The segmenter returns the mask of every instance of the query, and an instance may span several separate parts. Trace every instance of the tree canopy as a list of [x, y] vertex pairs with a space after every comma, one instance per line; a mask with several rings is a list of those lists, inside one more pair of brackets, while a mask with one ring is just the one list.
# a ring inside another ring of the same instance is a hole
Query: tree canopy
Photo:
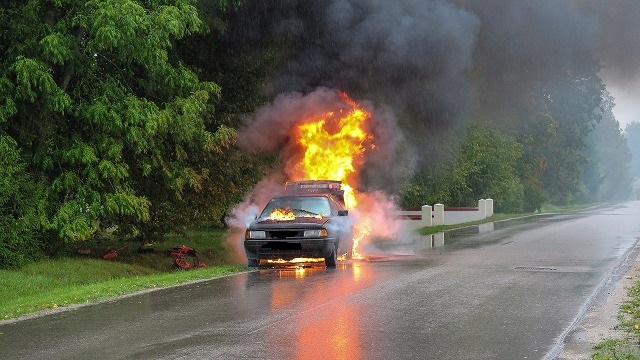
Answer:
[[[64, 0], [54, 1], [30, 0], [5, 2], [0, 10], [2, 54], [0, 58], [0, 88], [3, 94], [0, 110], [0, 135], [13, 139], [21, 153], [21, 162], [15, 157], [5, 159], [29, 176], [29, 181], [44, 186], [46, 201], [44, 228], [54, 230], [59, 238], [66, 241], [90, 239], [101, 229], [117, 224], [127, 224], [134, 228], [150, 220], [160, 198], [180, 199], [186, 189], [199, 190], [210, 170], [199, 165], [195, 158], [221, 151], [234, 142], [234, 129], [221, 125], [212, 131], [207, 130], [204, 115], [220, 92], [220, 87], [212, 81], [201, 81], [194, 71], [188, 68], [175, 51], [175, 44], [190, 35], [205, 32], [206, 28], [193, 1], [164, 1], [102, 0], [86, 1]], [[18, 186], [27, 180], [11, 177], [6, 180]]]
[[631, 174], [635, 177], [640, 177], [640, 122], [632, 122], [627, 125], [624, 130], [625, 135], [628, 141], [629, 147], [631, 152], [633, 156], [631, 164]]

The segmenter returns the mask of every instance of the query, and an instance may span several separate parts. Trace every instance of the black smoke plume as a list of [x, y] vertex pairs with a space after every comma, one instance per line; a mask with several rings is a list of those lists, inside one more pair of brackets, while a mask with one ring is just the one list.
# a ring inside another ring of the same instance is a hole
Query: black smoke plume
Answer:
[[483, 101], [483, 108], [512, 117], [529, 97], [532, 88], [550, 81], [573, 69], [597, 68], [601, 64], [607, 81], [637, 83], [640, 58], [640, 1], [630, 0], [539, 0], [533, 1], [511, 0], [319, 0], [309, 1], [280, 0], [276, 1], [248, 1], [237, 15], [234, 35], [238, 43], [275, 44], [279, 55], [276, 69], [263, 90], [272, 98], [284, 93], [310, 94], [320, 87], [343, 90], [357, 100], [368, 100], [378, 108], [388, 110], [394, 120], [413, 147], [432, 140], [439, 131], [464, 123], [474, 102]]

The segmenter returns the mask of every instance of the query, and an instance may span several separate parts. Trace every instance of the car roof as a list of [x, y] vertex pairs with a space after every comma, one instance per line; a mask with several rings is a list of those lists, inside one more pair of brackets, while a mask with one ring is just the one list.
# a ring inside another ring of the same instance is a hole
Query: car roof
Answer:
[[344, 204], [344, 192], [341, 187], [341, 182], [334, 180], [306, 180], [302, 181], [293, 181], [285, 183], [285, 193], [289, 196], [309, 196], [328, 195], [333, 199], [342, 204]]

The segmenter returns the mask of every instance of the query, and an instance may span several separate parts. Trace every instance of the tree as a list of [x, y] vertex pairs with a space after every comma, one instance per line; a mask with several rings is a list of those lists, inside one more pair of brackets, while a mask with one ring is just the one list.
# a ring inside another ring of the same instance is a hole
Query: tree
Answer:
[[636, 177], [640, 177], [640, 122], [632, 122], [626, 125], [624, 132], [632, 155], [631, 172], [632, 176]]
[[583, 182], [587, 191], [584, 201], [598, 201], [621, 200], [627, 199], [631, 191], [631, 184], [630, 165], [632, 158], [627, 142], [613, 113], [614, 101], [613, 97], [607, 92], [604, 97], [602, 108], [602, 119], [588, 136], [585, 151], [586, 160], [583, 171]]
[[[0, 9], [0, 90], [3, 94], [0, 106], [0, 128], [16, 142], [25, 164], [24, 175], [42, 182], [46, 188], [48, 200], [46, 211], [49, 227], [56, 230], [58, 237], [67, 241], [90, 239], [102, 227], [118, 225], [121, 230], [138, 228], [155, 216], [155, 209], [180, 200], [187, 189], [198, 190], [210, 171], [196, 160], [233, 144], [235, 132], [222, 124], [209, 131], [203, 119], [221, 90], [213, 81], [201, 81], [193, 70], [188, 68], [175, 50], [175, 44], [191, 35], [204, 32], [206, 28], [192, 0], [64, 0], [46, 1], [42, 0], [14, 1], [9, 0]], [[218, 1], [219, 7], [228, 5], [226, 1]], [[159, 192], [167, 196], [158, 198]]]
[[539, 96], [543, 99], [549, 115], [554, 123], [553, 139], [541, 150], [545, 163], [545, 171], [540, 175], [545, 190], [550, 196], [551, 202], [562, 205], [573, 203], [581, 190], [581, 171], [585, 159], [583, 153], [588, 135], [600, 120], [602, 112], [601, 108], [604, 86], [601, 79], [597, 75], [598, 67], [595, 63], [590, 67], [573, 69], [542, 88]]
[[[519, 165], [523, 155], [521, 145], [511, 136], [486, 126], [474, 125], [468, 128], [463, 141], [459, 144], [457, 154], [451, 161], [436, 171], [428, 173], [419, 173], [410, 184], [405, 184], [402, 198], [404, 206], [416, 206], [420, 204], [442, 203], [452, 206], [474, 206], [479, 199], [493, 198], [495, 202], [495, 210], [501, 212], [521, 212], [524, 205], [524, 189], [520, 176]], [[417, 203], [410, 203], [413, 199], [419, 199]]]
[[40, 233], [45, 222], [43, 209], [44, 195], [43, 186], [29, 177], [25, 172], [26, 165], [22, 159], [16, 143], [11, 137], [0, 133], [0, 263], [4, 268], [17, 267], [42, 256], [41, 242], [42, 238]]
[[523, 186], [519, 177], [518, 165], [522, 155], [522, 148], [513, 137], [493, 129], [479, 126], [472, 126], [469, 130], [453, 169], [454, 178], [459, 180], [455, 182], [462, 183], [458, 187], [467, 190], [460, 192], [452, 205], [468, 206], [476, 203], [478, 199], [492, 198], [495, 202], [495, 209], [499, 212], [521, 212], [523, 205]]

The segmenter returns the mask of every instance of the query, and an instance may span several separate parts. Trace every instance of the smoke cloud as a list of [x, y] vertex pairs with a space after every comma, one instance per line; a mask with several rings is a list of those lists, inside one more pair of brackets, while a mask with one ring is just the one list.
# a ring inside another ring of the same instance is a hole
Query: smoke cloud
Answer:
[[[274, 102], [261, 108], [246, 121], [246, 125], [239, 133], [239, 146], [246, 151], [278, 151], [283, 165], [283, 173], [289, 180], [295, 176], [290, 172], [300, 160], [299, 147], [290, 137], [293, 128], [306, 119], [316, 119], [322, 117], [329, 112], [337, 112], [341, 110], [348, 110], [351, 106], [343, 101], [335, 89], [321, 87], [306, 95], [298, 92], [286, 93], [277, 96]], [[372, 171], [376, 169], [388, 168], [393, 159], [397, 145], [403, 138], [398, 130], [393, 112], [386, 108], [376, 109], [369, 101], [363, 101], [358, 104], [371, 114], [367, 129], [375, 140], [375, 148], [368, 150], [365, 154], [365, 164], [370, 170], [371, 176], [362, 175], [360, 181], [363, 190], [384, 188], [394, 182], [394, 173], [389, 171]]]
[[570, 69], [581, 69], [593, 66], [595, 60], [603, 67], [600, 74], [608, 87], [631, 89], [638, 81], [640, 66], [640, 23], [636, 20], [640, 14], [640, 2], [625, 0], [602, 1], [594, 0], [571, 0], [567, 1], [545, 0], [533, 1], [499, 0], [476, 1], [468, 0], [453, 0], [457, 5], [474, 14], [480, 19], [480, 29], [474, 52], [472, 74], [479, 79], [476, 83], [477, 92], [499, 108], [516, 107], [534, 84], [547, 82]]
[[340, 89], [361, 98], [372, 100], [377, 104], [392, 107], [397, 114], [406, 114], [425, 127], [460, 120], [465, 109], [472, 99], [463, 73], [470, 65], [479, 22], [476, 16], [445, 1], [402, 0], [398, 1], [374, 0], [326, 0], [300, 3], [295, 1], [280, 2], [269, 13], [271, 17], [270, 36], [285, 37], [295, 44], [285, 64], [271, 81], [267, 91], [274, 94], [293, 91], [309, 92], [319, 86]]
[[501, 107], [516, 105], [534, 83], [552, 79], [569, 68], [592, 66], [594, 58], [605, 67], [601, 74], [609, 85], [628, 90], [637, 88], [640, 59], [640, 2], [632, 0], [539, 0], [535, 1], [503, 0], [476, 1], [472, 0], [317, 0], [309, 2], [280, 0], [265, 2], [250, 2], [243, 11], [240, 37], [257, 41], [283, 39], [287, 50], [280, 67], [265, 89], [271, 95], [293, 92], [310, 93], [320, 86], [343, 90], [357, 98], [370, 100], [378, 106], [391, 108], [405, 132], [428, 134], [443, 126], [455, 125], [465, 121], [470, 106], [479, 93]]
[[617, 105], [613, 111], [623, 127], [633, 121], [640, 122], [640, 109], [637, 105], [637, 100], [640, 96], [640, 24], [637, 20], [640, 16], [640, 2], [631, 0], [601, 1], [591, 0], [577, 3], [596, 18], [598, 24], [597, 45], [594, 52], [597, 59], [601, 60], [603, 67], [601, 75], [609, 90], [616, 99]]
[[[253, 44], [276, 41], [285, 51], [273, 76], [265, 86], [264, 92], [276, 98], [274, 102], [259, 110], [248, 119], [246, 128], [240, 132], [240, 144], [246, 149], [278, 152], [285, 162], [293, 156], [288, 137], [291, 128], [297, 121], [339, 109], [341, 103], [336, 90], [345, 91], [374, 115], [371, 124], [379, 149], [367, 157], [361, 176], [365, 187], [384, 189], [393, 184], [397, 167], [408, 159], [394, 160], [395, 150], [403, 138], [412, 138], [418, 147], [423, 138], [464, 123], [474, 102], [485, 101], [496, 114], [503, 112], [509, 115], [523, 104], [536, 84], [548, 82], [572, 69], [588, 69], [602, 64], [601, 75], [609, 87], [620, 89], [623, 99], [638, 98], [640, 91], [640, 2], [633, 0], [541, 0], [531, 1], [509, 0], [318, 0], [303, 2], [292, 0], [247, 2], [236, 18], [234, 41]], [[417, 152], [406, 157], [420, 159]], [[640, 120], [640, 114], [634, 113], [634, 120]]]

